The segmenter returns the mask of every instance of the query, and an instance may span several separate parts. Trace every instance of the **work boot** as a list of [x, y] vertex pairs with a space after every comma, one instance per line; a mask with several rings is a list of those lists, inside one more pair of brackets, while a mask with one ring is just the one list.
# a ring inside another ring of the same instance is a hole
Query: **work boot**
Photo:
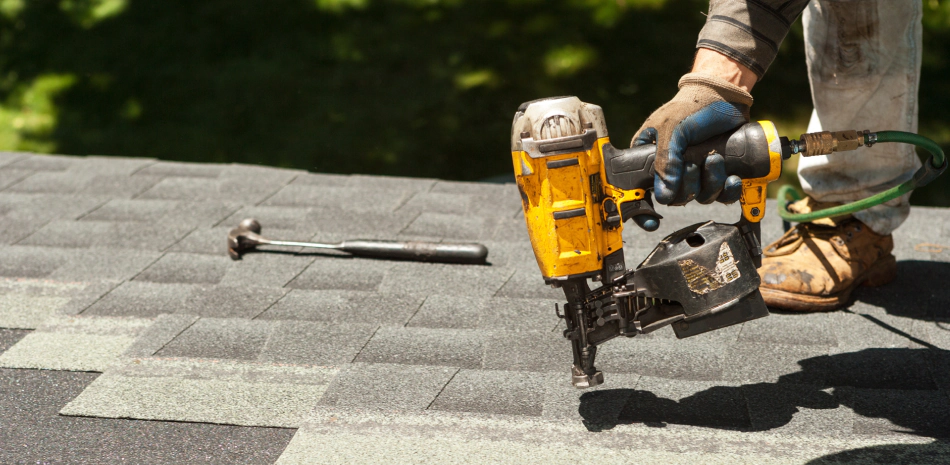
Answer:
[[[848, 216], [799, 224], [765, 249], [759, 273], [761, 278], [760, 291], [768, 306], [787, 310], [807, 312], [833, 310], [846, 305], [853, 290], [859, 286], [881, 286], [893, 280], [896, 275], [896, 260], [893, 254], [893, 240], [891, 235], [879, 235], [858, 220]], [[827, 207], [809, 198], [788, 206], [793, 213], [805, 213]]]

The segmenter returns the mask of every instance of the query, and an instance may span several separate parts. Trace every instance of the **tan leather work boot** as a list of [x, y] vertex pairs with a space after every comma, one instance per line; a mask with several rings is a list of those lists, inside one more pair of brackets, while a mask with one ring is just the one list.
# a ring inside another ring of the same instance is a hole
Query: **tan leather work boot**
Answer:
[[[833, 219], [824, 219], [809, 223], [801, 223], [766, 248], [759, 272], [761, 279], [760, 290], [767, 306], [789, 310], [807, 312], [837, 309], [847, 304], [852, 291], [860, 285], [877, 286], [890, 282], [896, 275], [896, 260], [892, 254], [893, 240], [891, 235], [878, 235], [852, 216]], [[789, 210], [797, 214], [826, 208], [809, 198], [790, 205]]]

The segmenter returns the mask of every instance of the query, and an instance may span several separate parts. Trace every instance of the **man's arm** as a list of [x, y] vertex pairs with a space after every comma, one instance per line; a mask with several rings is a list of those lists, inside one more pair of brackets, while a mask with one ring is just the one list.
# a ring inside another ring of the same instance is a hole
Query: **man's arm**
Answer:
[[762, 77], [777, 54], [779, 46], [784, 39], [791, 25], [798, 17], [807, 5], [809, 0], [711, 0], [706, 24], [699, 34], [697, 46], [700, 50], [708, 49], [730, 58], [756, 74], [758, 78]]
[[705, 204], [715, 201], [730, 203], [738, 200], [741, 192], [741, 179], [725, 172], [724, 160], [720, 154], [711, 154], [700, 167], [683, 158], [687, 147], [737, 127], [749, 121], [749, 108], [753, 102], [750, 91], [776, 56], [779, 45], [786, 35], [790, 26], [807, 4], [808, 0], [711, 0], [707, 22], [700, 34], [692, 72], [679, 79], [680, 92], [669, 102], [655, 111], [641, 127], [633, 141], [633, 145], [656, 143], [654, 198], [661, 204], [680, 205], [695, 200]]
[[717, 51], [711, 49], [701, 48], [697, 50], [691, 72], [712, 75], [724, 80], [741, 88], [747, 92], [751, 92], [751, 89], [758, 80], [758, 76], [749, 68], [735, 60]]

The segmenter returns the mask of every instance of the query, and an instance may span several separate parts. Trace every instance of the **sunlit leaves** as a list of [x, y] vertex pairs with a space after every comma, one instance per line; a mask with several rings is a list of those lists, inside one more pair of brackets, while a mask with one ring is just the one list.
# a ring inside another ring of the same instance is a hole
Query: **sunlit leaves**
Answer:
[[61, 0], [59, 4], [61, 10], [71, 17], [75, 21], [84, 28], [91, 28], [104, 19], [118, 15], [127, 7], [127, 0]]
[[56, 146], [49, 137], [56, 126], [58, 113], [54, 100], [59, 94], [73, 86], [77, 80], [75, 76], [70, 74], [48, 74], [39, 77], [28, 84], [18, 86], [0, 106], [0, 145], [6, 149], [48, 152], [55, 150]]
[[24, 0], [0, 0], [0, 14], [10, 19], [15, 18], [24, 7]]
[[478, 70], [460, 73], [455, 78], [455, 86], [461, 90], [467, 90], [476, 87], [483, 86], [492, 87], [499, 82], [499, 78], [492, 70], [486, 69]]
[[315, 0], [315, 3], [318, 9], [336, 13], [340, 13], [352, 9], [363, 9], [368, 5], [368, 0]]
[[587, 67], [594, 63], [596, 56], [595, 50], [588, 46], [581, 44], [570, 44], [551, 49], [544, 57], [544, 65], [546, 73], [552, 77], [559, 77], [570, 76]]

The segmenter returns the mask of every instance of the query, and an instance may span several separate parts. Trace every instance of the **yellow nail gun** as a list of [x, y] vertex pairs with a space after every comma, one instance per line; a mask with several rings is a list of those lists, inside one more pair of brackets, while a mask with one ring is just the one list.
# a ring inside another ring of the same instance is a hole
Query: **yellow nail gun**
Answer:
[[[558, 97], [527, 102], [519, 107], [514, 118], [511, 142], [512, 159], [533, 251], [546, 283], [563, 289], [567, 300], [562, 312], [556, 307], [555, 312], [566, 321], [565, 337], [571, 342], [573, 353], [572, 383], [580, 389], [603, 383], [603, 374], [593, 365], [598, 345], [617, 336], [630, 337], [671, 325], [679, 339], [769, 315], [758, 289], [761, 254], [759, 222], [765, 213], [766, 185], [780, 176], [782, 160], [791, 154], [786, 138], [780, 138], [772, 122], [751, 123], [686, 150], [686, 160], [700, 165], [711, 152], [724, 156], [727, 174], [742, 177], [741, 218], [737, 224], [697, 223], [667, 236], [635, 270], [628, 270], [624, 262], [622, 232], [624, 220], [647, 214], [656, 226], [661, 217], [655, 212], [650, 194], [654, 181], [655, 144], [619, 150], [610, 144], [602, 109], [573, 97]], [[591, 291], [588, 280], [599, 281], [601, 286]]]

